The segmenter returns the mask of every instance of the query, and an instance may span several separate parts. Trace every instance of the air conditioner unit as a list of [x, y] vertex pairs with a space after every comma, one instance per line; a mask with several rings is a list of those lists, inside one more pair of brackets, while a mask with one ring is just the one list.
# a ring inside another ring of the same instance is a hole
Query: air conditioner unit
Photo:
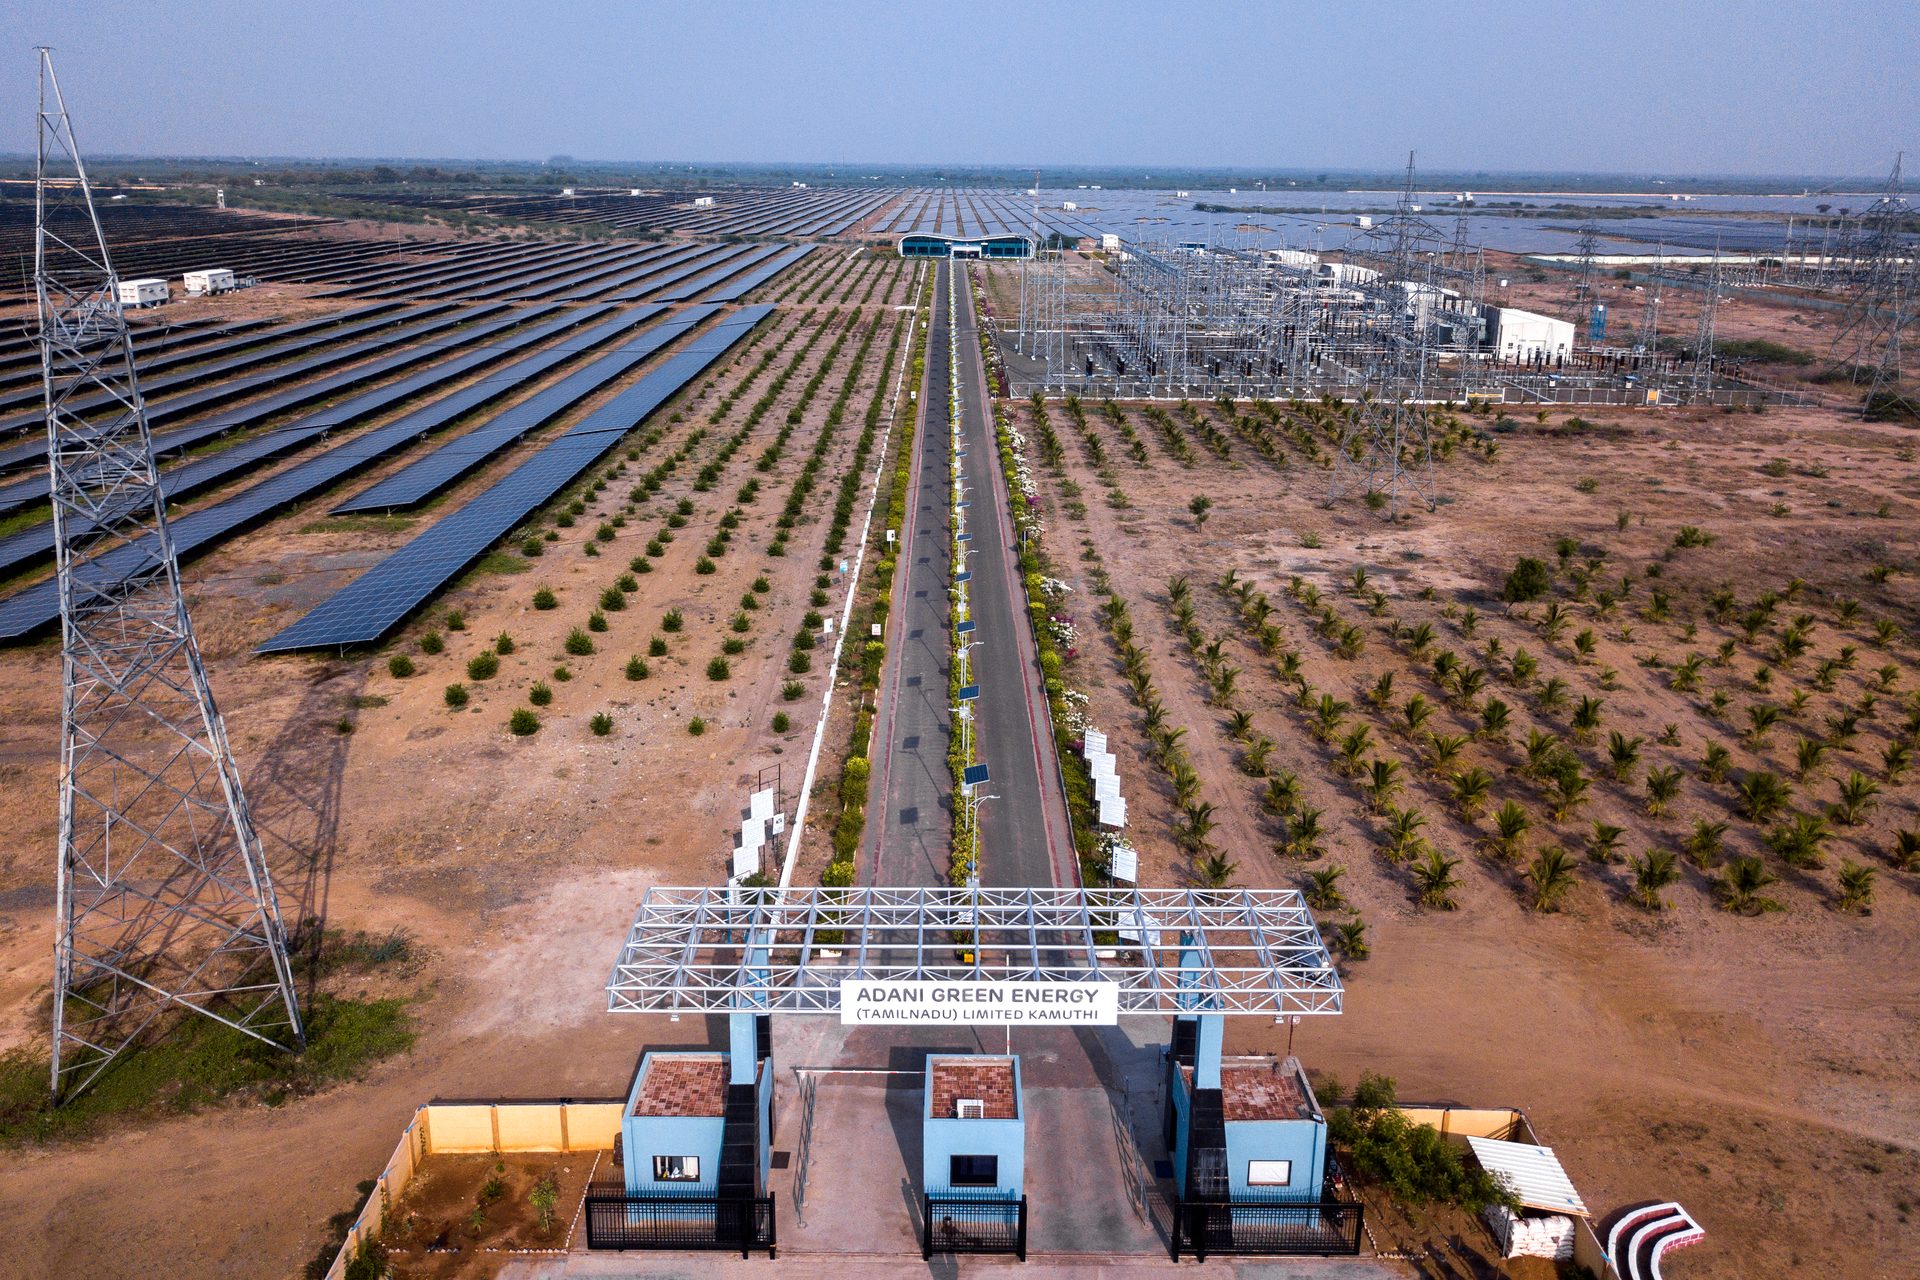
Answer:
[[985, 1119], [985, 1113], [984, 1101], [980, 1099], [957, 1099], [956, 1104], [957, 1119]]

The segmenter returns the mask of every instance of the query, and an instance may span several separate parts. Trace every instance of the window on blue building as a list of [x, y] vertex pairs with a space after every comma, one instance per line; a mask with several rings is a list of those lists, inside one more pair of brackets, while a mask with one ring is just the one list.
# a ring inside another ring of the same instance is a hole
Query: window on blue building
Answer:
[[996, 1187], [998, 1182], [997, 1171], [998, 1155], [955, 1155], [950, 1157], [950, 1185], [954, 1187]]
[[1248, 1164], [1247, 1181], [1248, 1186], [1285, 1186], [1290, 1184], [1291, 1160], [1250, 1160]]
[[655, 1156], [653, 1164], [655, 1181], [698, 1182], [700, 1177], [700, 1161], [698, 1156]]

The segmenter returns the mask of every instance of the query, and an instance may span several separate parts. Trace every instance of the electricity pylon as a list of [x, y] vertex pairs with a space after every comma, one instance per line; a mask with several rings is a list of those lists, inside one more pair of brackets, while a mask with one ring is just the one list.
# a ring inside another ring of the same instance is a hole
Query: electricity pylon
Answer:
[[1915, 267], [1916, 248], [1906, 229], [1914, 218], [1914, 208], [1904, 197], [1900, 154], [1879, 197], [1862, 216], [1851, 261], [1847, 265], [1856, 283], [1831, 344], [1834, 370], [1855, 386], [1863, 387], [1862, 414], [1870, 418], [1890, 399], [1897, 405], [1902, 397], [1902, 359], [1904, 335], [1920, 309], [1920, 271]]
[[172, 1008], [193, 1011], [266, 1043], [299, 1047], [304, 1037], [287, 947], [267, 867], [190, 623], [116, 278], [48, 48], [40, 48], [37, 123], [35, 278], [62, 631], [63, 707], [51, 1084], [56, 1100], [82, 1091]]

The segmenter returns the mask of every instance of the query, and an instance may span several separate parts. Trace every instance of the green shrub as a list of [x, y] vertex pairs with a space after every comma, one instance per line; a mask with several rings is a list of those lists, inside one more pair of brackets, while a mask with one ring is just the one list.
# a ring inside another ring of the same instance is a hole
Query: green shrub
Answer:
[[537, 732], [541, 726], [540, 718], [530, 708], [520, 707], [511, 712], [508, 728], [514, 736], [529, 736]]
[[521, 550], [524, 557], [533, 558], [542, 555], [544, 550], [544, 540], [537, 536], [529, 536], [521, 543]]
[[1349, 1105], [1328, 1112], [1328, 1136], [1333, 1144], [1348, 1151], [1348, 1167], [1365, 1179], [1384, 1187], [1395, 1199], [1414, 1204], [1437, 1202], [1460, 1205], [1476, 1213], [1495, 1203], [1513, 1205], [1513, 1196], [1485, 1170], [1466, 1162], [1459, 1151], [1431, 1125], [1416, 1125], [1396, 1108], [1393, 1079], [1365, 1072]]
[[804, 696], [804, 687], [799, 681], [789, 680], [784, 683], [782, 689], [782, 698], [787, 701], [795, 701]]
[[714, 656], [707, 665], [706, 672], [709, 679], [713, 681], [724, 681], [730, 678], [731, 673], [730, 664], [726, 658], [721, 656]]
[[730, 656], [736, 656], [744, 652], [746, 645], [745, 640], [737, 636], [729, 636], [723, 642], [722, 648], [724, 653]]
[[624, 610], [627, 604], [624, 592], [616, 585], [605, 589], [600, 598], [601, 608], [609, 612]]
[[476, 681], [486, 680], [497, 674], [499, 667], [498, 657], [492, 651], [484, 651], [469, 659], [466, 668], [469, 679]]
[[466, 705], [469, 699], [469, 695], [465, 685], [457, 682], [446, 685], [443, 695], [444, 701], [448, 707], [457, 709]]
[[775, 713], [772, 719], [772, 729], [778, 733], [785, 733], [791, 728], [791, 721], [789, 715], [783, 711]]
[[546, 683], [536, 681], [528, 691], [528, 701], [535, 706], [542, 707], [549, 705], [553, 697], [553, 691]]
[[637, 681], [645, 679], [650, 675], [650, 669], [645, 660], [638, 655], [634, 655], [629, 658], [625, 666], [625, 677], [630, 681]]
[[605, 633], [608, 629], [608, 623], [604, 613], [596, 610], [589, 615], [588, 624], [588, 630], [597, 633]]
[[803, 674], [810, 671], [812, 665], [810, 655], [803, 650], [795, 649], [790, 655], [788, 663], [788, 670], [795, 674]]
[[1531, 557], [1520, 557], [1504, 584], [1502, 598], [1511, 603], [1530, 601], [1544, 595], [1550, 589], [1551, 579], [1547, 567], [1541, 560]]
[[703, 555], [696, 560], [695, 567], [696, 574], [705, 575], [710, 575], [716, 572], [716, 565], [708, 556]]
[[697, 737], [703, 735], [707, 728], [707, 722], [701, 717], [695, 716], [688, 723], [687, 730], [690, 735]]
[[496, 653], [501, 656], [507, 656], [514, 652], [516, 645], [510, 634], [503, 631], [496, 639], [494, 645]]
[[595, 650], [594, 642], [586, 632], [576, 627], [570, 631], [564, 642], [564, 648], [567, 653], [574, 656], [584, 656], [592, 654]]
[[684, 626], [684, 620], [681, 610], [674, 608], [664, 615], [661, 626], [663, 631], [670, 633], [680, 632]]
[[570, 681], [573, 677], [571, 671], [563, 664], [555, 667], [552, 674], [552, 678], [557, 682], [564, 683]]
[[543, 586], [535, 591], [532, 602], [534, 609], [544, 611], [557, 607], [557, 596], [550, 588]]
[[607, 712], [597, 712], [589, 721], [590, 730], [596, 736], [606, 736], [611, 732], [614, 723], [612, 718]]
[[448, 612], [445, 622], [446, 629], [451, 632], [465, 631], [466, 627], [463, 613], [456, 610]]
[[420, 636], [419, 645], [421, 652], [430, 655], [437, 655], [444, 651], [444, 641], [439, 632], [430, 630]]
[[389, 659], [387, 664], [390, 675], [396, 678], [407, 678], [414, 674], [415, 670], [414, 664], [409, 656], [403, 653], [392, 655]]

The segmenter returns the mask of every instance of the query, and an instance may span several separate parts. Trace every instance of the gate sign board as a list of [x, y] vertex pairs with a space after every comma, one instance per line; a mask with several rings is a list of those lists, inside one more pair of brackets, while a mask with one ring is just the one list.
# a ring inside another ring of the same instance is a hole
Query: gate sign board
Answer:
[[856, 980], [840, 983], [842, 1025], [986, 1024], [991, 1025], [1115, 1025], [1118, 1014], [1119, 983], [1109, 981], [919, 980]]

